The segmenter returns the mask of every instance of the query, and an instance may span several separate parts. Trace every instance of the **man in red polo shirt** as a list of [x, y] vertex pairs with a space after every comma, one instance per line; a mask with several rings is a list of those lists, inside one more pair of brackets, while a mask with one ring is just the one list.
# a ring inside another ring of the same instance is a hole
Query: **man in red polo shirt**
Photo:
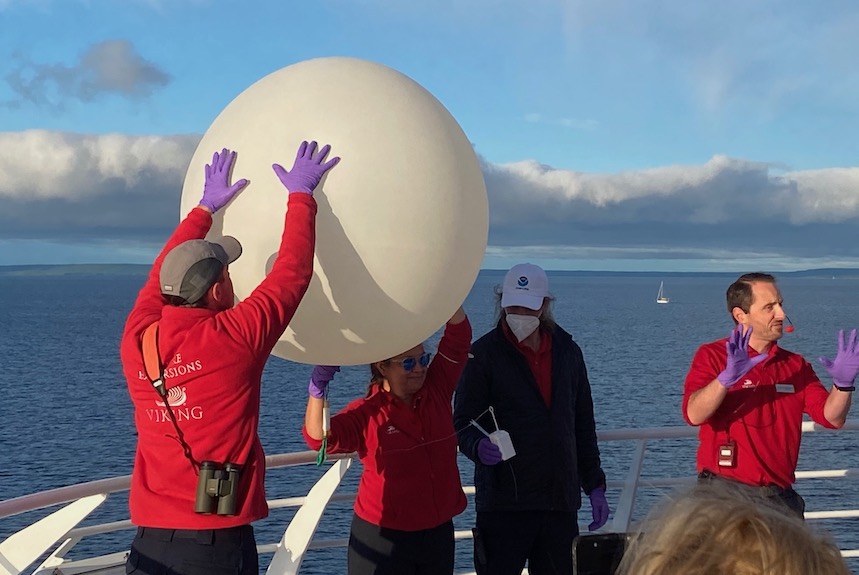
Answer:
[[806, 503], [792, 488], [800, 446], [803, 413], [807, 413], [814, 422], [829, 428], [840, 428], [846, 420], [851, 401], [854, 380], [859, 370], [859, 347], [854, 329], [845, 343], [843, 331], [839, 336], [839, 347], [835, 359], [821, 358], [821, 362], [833, 378], [833, 386], [829, 392], [824, 388], [810, 364], [799, 355], [779, 347], [777, 341], [783, 336], [785, 315], [782, 297], [772, 274], [750, 273], [739, 277], [727, 290], [727, 308], [737, 326], [729, 337], [702, 345], [696, 353], [686, 379], [682, 406], [683, 416], [690, 425], [700, 426], [697, 466], [701, 481], [724, 479], [751, 487], [750, 491], [780, 501], [802, 518]]

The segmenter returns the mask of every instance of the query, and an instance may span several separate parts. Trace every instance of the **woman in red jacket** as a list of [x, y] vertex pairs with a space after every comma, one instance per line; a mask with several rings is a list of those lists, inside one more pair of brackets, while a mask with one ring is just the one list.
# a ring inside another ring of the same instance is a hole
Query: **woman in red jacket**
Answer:
[[[452, 422], [451, 399], [468, 356], [472, 329], [461, 307], [447, 323], [434, 361], [422, 343], [394, 357], [371, 364], [371, 381], [366, 397], [354, 401], [331, 419], [327, 440], [327, 453], [357, 452], [364, 467], [356, 498], [348, 551], [348, 574], [353, 575], [449, 575], [453, 572], [454, 556], [453, 517], [466, 508], [457, 462], [457, 442]], [[325, 389], [339, 367], [316, 366], [311, 377], [303, 435], [311, 448], [320, 449], [323, 437], [323, 400]]]

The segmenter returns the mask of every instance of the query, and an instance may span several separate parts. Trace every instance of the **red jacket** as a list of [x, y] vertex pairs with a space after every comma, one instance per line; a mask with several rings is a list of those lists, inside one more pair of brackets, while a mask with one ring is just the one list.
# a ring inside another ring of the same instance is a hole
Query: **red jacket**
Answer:
[[[164, 256], [173, 247], [186, 240], [204, 238], [212, 224], [211, 213], [196, 207], [179, 225], [156, 260], [128, 318], [122, 338], [120, 355], [134, 409], [138, 440], [130, 494], [131, 522], [141, 526], [184, 529], [223, 528], [247, 524], [268, 515], [264, 486], [265, 459], [257, 432], [260, 409], [261, 376], [267, 357], [294, 314], [312, 278], [315, 231], [316, 201], [308, 194], [289, 194], [288, 209], [280, 250], [272, 270], [251, 295], [232, 309], [218, 313], [211, 310], [166, 305], [160, 291], [159, 272]], [[236, 516], [201, 515], [194, 512], [197, 476], [184, 454], [163, 402], [145, 375], [141, 349], [141, 336], [146, 327], [159, 320], [159, 352], [164, 363], [169, 402], [194, 459], [242, 464]]]
[[[794, 484], [801, 439], [801, 428], [803, 413], [807, 413], [817, 423], [828, 428], [834, 427], [824, 416], [824, 406], [829, 394], [817, 377], [811, 365], [799, 355], [780, 348], [775, 343], [769, 351], [769, 358], [754, 368], [729, 390], [723, 402], [712, 416], [700, 426], [699, 434], [700, 444], [697, 456], [698, 471], [708, 470], [715, 474], [751, 485], [776, 485], [786, 488]], [[687, 407], [690, 395], [712, 382], [727, 364], [725, 338], [701, 346], [696, 353], [686, 378], [682, 407], [683, 415], [688, 424]], [[736, 467], [718, 466], [719, 446], [730, 440], [736, 444]], [[757, 353], [750, 347], [749, 354], [753, 358]]]
[[[429, 366], [425, 382], [415, 399], [414, 407], [410, 408], [388, 392], [377, 389], [368, 397], [354, 401], [332, 418], [328, 441], [328, 453], [358, 452], [363, 468], [354, 509], [358, 516], [375, 525], [405, 531], [416, 531], [439, 526], [463, 511], [466, 505], [457, 464], [457, 441], [452, 421], [451, 399], [468, 356], [472, 329], [467, 319], [457, 324], [447, 324], [436, 355]], [[312, 449], [319, 449], [321, 441], [312, 439], [303, 429], [305, 440]]]

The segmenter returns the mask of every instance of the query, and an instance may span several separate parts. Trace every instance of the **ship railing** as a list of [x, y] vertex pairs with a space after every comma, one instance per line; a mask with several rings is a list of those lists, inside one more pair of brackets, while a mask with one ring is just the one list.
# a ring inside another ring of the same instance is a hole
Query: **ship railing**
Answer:
[[[0, 521], [16, 515], [63, 506], [0, 541], [0, 575], [18, 575], [22, 573], [75, 575], [88, 573], [123, 574], [127, 549], [75, 560], [67, 558], [71, 550], [84, 539], [135, 528], [128, 518], [85, 526], [80, 524], [111, 495], [127, 491], [130, 485], [130, 474], [68, 486], [0, 501]], [[323, 512], [330, 502], [346, 502], [354, 500], [355, 492], [337, 493], [338, 487], [353, 461], [350, 455], [328, 456], [332, 464], [306, 495], [268, 500], [271, 511], [293, 507], [296, 511], [279, 541], [259, 544], [260, 556], [272, 555], [267, 572], [273, 575], [296, 575], [308, 551], [347, 546], [348, 539], [314, 537]], [[687, 476], [644, 477], [643, 473], [648, 446], [657, 441], [696, 438], [697, 429], [684, 426], [605, 430], [598, 433], [600, 444], [627, 442], [633, 446], [626, 476], [609, 481], [607, 487], [615, 504], [611, 522], [602, 529], [607, 532], [627, 532], [635, 528], [637, 494], [642, 488], [672, 489], [695, 480]], [[317, 452], [305, 451], [267, 456], [266, 463], [269, 470], [316, 464]], [[859, 468], [802, 470], [796, 473], [799, 484], [819, 479], [857, 480]], [[808, 510], [805, 515], [808, 521], [859, 519], [859, 509]], [[832, 432], [810, 422], [803, 422], [803, 433]], [[859, 419], [850, 419], [840, 431], [859, 431]], [[455, 537], [459, 540], [471, 539], [471, 530], [456, 530]], [[841, 549], [845, 558], [859, 558], [859, 549]], [[473, 498], [474, 486], [464, 486], [466, 495]]]
[[[656, 440], [691, 438], [697, 437], [698, 428], [688, 427], [667, 427], [611, 430], [598, 433], [600, 443], [619, 441], [633, 442], [634, 450], [626, 477], [620, 481], [609, 481], [606, 487], [620, 489], [620, 497], [607, 531], [612, 532], [627, 532], [634, 528], [633, 517], [638, 489], [645, 487], [671, 489], [693, 482], [695, 478], [683, 477], [666, 477], [644, 478], [642, 474], [648, 444]], [[859, 468], [846, 468], [842, 469], [821, 469], [796, 471], [797, 484], [801, 486], [813, 480], [826, 479], [841, 479], [851, 481], [859, 480]], [[807, 521], [814, 521], [838, 519], [859, 519], [859, 509], [834, 509], [828, 510], [806, 511], [804, 515]], [[805, 420], [802, 425], [802, 434], [819, 433], [831, 433], [835, 431]], [[859, 431], [859, 419], [849, 419], [838, 432]], [[846, 558], [859, 558], [859, 549], [849, 549], [841, 548], [841, 554]]]

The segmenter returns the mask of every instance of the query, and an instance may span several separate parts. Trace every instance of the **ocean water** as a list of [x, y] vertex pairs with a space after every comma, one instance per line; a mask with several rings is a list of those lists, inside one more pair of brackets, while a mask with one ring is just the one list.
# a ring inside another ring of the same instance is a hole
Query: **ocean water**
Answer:
[[[51, 488], [130, 473], [136, 441], [131, 406], [119, 365], [118, 346], [123, 322], [145, 277], [141, 274], [0, 275], [0, 369], [5, 384], [0, 406], [0, 500]], [[724, 305], [724, 292], [734, 275], [579, 274], [550, 271], [550, 288], [555, 296], [554, 313], [558, 323], [571, 332], [583, 350], [592, 386], [598, 430], [684, 425], [679, 410], [683, 380], [695, 349], [702, 343], [727, 335], [733, 326]], [[797, 331], [784, 337], [782, 345], [811, 359], [835, 353], [837, 329], [859, 327], [859, 279], [803, 276], [788, 274], [779, 277], [785, 305]], [[307, 450], [300, 435], [309, 367], [272, 357], [264, 372], [260, 434], [267, 454]], [[804, 440], [798, 469], [859, 467], [854, 434], [829, 432], [809, 435]], [[694, 476], [695, 440], [670, 440], [649, 446], [644, 476]], [[852, 479], [800, 481], [796, 488], [807, 498], [808, 510], [859, 508], [859, 497]], [[504, 272], [482, 271], [465, 305], [477, 337], [491, 328], [496, 320], [493, 288], [501, 282]], [[269, 496], [303, 495], [324, 470], [309, 466], [269, 472], [267, 482]], [[337, 410], [366, 390], [368, 367], [345, 367], [331, 387], [332, 410]], [[313, 550], [304, 561], [302, 574], [345, 573], [345, 550]], [[604, 468], [610, 479], [619, 480], [628, 472], [631, 444], [602, 444]], [[334, 503], [324, 516], [318, 534], [329, 537], [347, 537], [351, 513], [349, 503]], [[259, 543], [276, 543], [294, 511], [279, 509], [255, 526]], [[832, 534], [842, 545], [859, 546], [859, 531], [855, 520], [827, 520], [814, 523]], [[117, 551], [130, 542], [133, 532], [125, 531], [79, 545], [72, 557], [94, 550]], [[113, 495], [87, 524], [126, 514], [127, 499]], [[641, 518], [649, 505], [668, 492], [664, 488], [643, 488], [635, 517]], [[0, 541], [33, 517], [13, 517], [0, 522]], [[457, 571], [471, 568], [470, 541], [458, 544]], [[457, 529], [470, 529], [474, 520], [472, 505], [454, 521]], [[353, 467], [340, 489], [355, 491], [361, 465]], [[462, 481], [471, 484], [472, 464], [460, 455]], [[670, 305], [655, 304], [659, 282], [664, 280]], [[589, 521], [590, 505], [585, 501], [579, 522], [583, 530]], [[607, 493], [614, 509], [620, 490]]]

